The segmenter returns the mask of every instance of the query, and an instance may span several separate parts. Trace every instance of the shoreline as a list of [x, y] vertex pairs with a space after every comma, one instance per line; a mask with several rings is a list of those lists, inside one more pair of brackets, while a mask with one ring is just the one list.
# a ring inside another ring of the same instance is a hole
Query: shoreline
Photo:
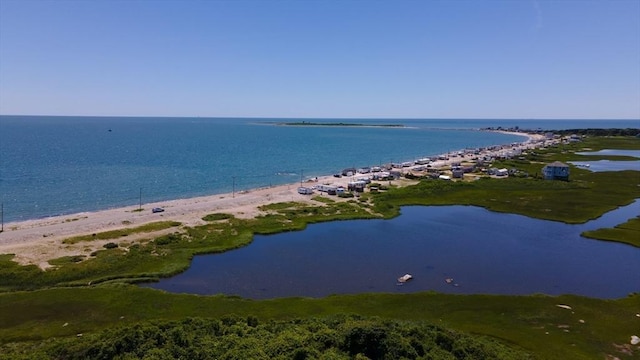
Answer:
[[[178, 221], [184, 226], [190, 227], [205, 224], [201, 217], [213, 213], [228, 213], [240, 218], [253, 218], [261, 214], [259, 207], [267, 204], [290, 201], [307, 202], [312, 201], [308, 195], [301, 195], [296, 191], [300, 185], [330, 184], [347, 187], [350, 177], [337, 178], [332, 175], [324, 175], [306, 181], [253, 189], [232, 193], [225, 193], [189, 198], [176, 199], [143, 204], [141, 212], [138, 204], [123, 207], [5, 223], [3, 232], [0, 232], [0, 254], [15, 254], [14, 260], [21, 264], [36, 264], [43, 268], [50, 267], [47, 260], [72, 254], [103, 246], [101, 241], [86, 242], [72, 246], [61, 243], [67, 238], [126, 228], [131, 228], [158, 221]], [[484, 150], [483, 154], [496, 156], [515, 149], [526, 150], [547, 145], [544, 137], [538, 134], [500, 131], [504, 133], [526, 137], [526, 141], [505, 145], [497, 145]], [[122, 238], [127, 241], [140, 240], [174, 231], [175, 228], [159, 232], [139, 234]], [[469, 161], [465, 156], [433, 161], [433, 166], [437, 168], [450, 166], [452, 162]], [[164, 208], [165, 212], [155, 213], [150, 210], [156, 207]], [[395, 180], [396, 184], [404, 182], [406, 186], [411, 181]], [[402, 173], [412, 168], [402, 168]], [[322, 195], [316, 191], [315, 195]]]

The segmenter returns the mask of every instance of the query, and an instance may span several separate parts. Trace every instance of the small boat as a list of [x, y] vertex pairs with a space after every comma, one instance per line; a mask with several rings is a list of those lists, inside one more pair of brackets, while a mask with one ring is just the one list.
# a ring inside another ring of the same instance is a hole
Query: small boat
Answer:
[[446, 278], [445, 281], [447, 284], [452, 284], [454, 280], [453, 278]]
[[404, 283], [412, 279], [413, 278], [412, 275], [408, 274], [406, 274], [398, 278], [398, 282], [400, 283]]

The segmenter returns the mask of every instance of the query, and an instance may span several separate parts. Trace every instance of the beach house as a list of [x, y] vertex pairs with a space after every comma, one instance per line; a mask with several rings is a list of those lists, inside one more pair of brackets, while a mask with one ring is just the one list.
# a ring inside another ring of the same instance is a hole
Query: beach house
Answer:
[[565, 180], [565, 181], [569, 180], [569, 166], [561, 162], [557, 161], [543, 167], [542, 172], [543, 178], [547, 180]]

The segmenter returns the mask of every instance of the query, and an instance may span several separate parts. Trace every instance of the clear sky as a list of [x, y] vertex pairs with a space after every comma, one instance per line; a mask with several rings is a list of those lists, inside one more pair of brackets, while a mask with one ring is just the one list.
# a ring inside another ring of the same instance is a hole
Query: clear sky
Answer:
[[94, 115], [121, 116], [286, 117], [465, 118], [596, 118], [640, 119], [640, 0], [568, 1], [348, 1], [274, 1], [120, 0], [106, 1], [0, 0], [0, 114]]

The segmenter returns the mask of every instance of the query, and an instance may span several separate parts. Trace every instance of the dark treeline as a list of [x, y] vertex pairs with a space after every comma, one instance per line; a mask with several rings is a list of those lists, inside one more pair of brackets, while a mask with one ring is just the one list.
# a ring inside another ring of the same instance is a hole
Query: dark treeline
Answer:
[[482, 129], [484, 130], [497, 130], [532, 133], [552, 133], [563, 136], [574, 135], [603, 136], [640, 136], [640, 123], [638, 128], [623, 128], [625, 129], [611, 128], [606, 129], [600, 128], [574, 129], [553, 130], [533, 129], [529, 130], [521, 129], [518, 127], [502, 128], [504, 127], [490, 127]]
[[487, 338], [469, 336], [424, 323], [390, 321], [356, 316], [336, 316], [331, 318], [260, 322], [257, 318], [251, 316], [244, 318], [230, 316], [219, 320], [187, 318], [181, 321], [169, 321], [140, 324], [114, 329], [105, 330], [94, 334], [62, 339], [56, 339], [37, 345], [14, 344], [0, 349], [0, 358], [25, 359], [187, 359], [193, 360], [204, 359], [528, 359], [532, 357], [521, 350], [511, 348]]
[[601, 129], [596, 128], [592, 129], [576, 129], [556, 130], [552, 132], [563, 136], [575, 134], [577, 135], [600, 136], [640, 136], [640, 128], [613, 129]]

